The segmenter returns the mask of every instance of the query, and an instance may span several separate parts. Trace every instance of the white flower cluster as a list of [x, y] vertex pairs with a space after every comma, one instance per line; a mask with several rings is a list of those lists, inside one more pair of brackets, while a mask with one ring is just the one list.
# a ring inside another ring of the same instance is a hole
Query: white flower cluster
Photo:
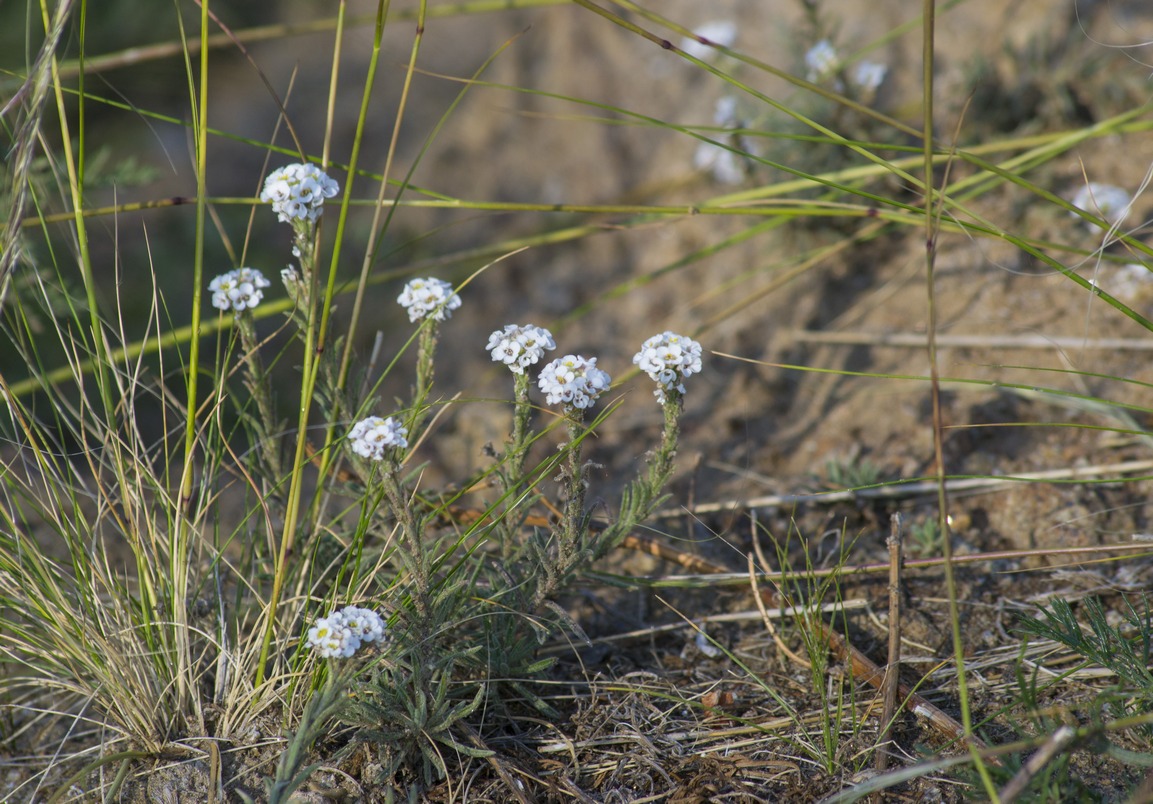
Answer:
[[839, 59], [835, 49], [829, 40], [823, 38], [805, 53], [804, 60], [808, 72], [807, 76], [809, 81], [818, 82], [831, 76], [838, 65]]
[[612, 380], [608, 373], [596, 367], [596, 358], [587, 358], [577, 355], [568, 355], [551, 362], [543, 369], [538, 380], [539, 389], [546, 394], [546, 399], [549, 404], [563, 403], [567, 407], [583, 410], [592, 406], [602, 393], [608, 389]]
[[437, 278], [422, 278], [409, 281], [396, 301], [407, 309], [411, 322], [417, 321], [431, 314], [436, 321], [443, 321], [451, 317], [451, 312], [461, 306], [461, 299], [453, 290], [452, 285]]
[[269, 287], [270, 283], [258, 269], [243, 267], [215, 277], [209, 284], [209, 289], [212, 293], [212, 305], [223, 311], [232, 310], [237, 313], [256, 307], [262, 299], [262, 289]]
[[352, 451], [361, 456], [379, 462], [385, 458], [386, 449], [407, 447], [407, 429], [391, 416], [386, 419], [376, 416], [371, 416], [356, 423], [348, 434]]
[[634, 356], [633, 362], [659, 385], [654, 394], [663, 406], [667, 400], [667, 393], [674, 390], [683, 395], [685, 391], [683, 379], [701, 370], [701, 347], [699, 343], [687, 337], [668, 331], [648, 339], [643, 343], [641, 351]]
[[385, 625], [380, 615], [370, 609], [348, 606], [338, 612], [333, 612], [327, 617], [318, 619], [307, 633], [307, 644], [321, 656], [327, 658], [350, 658], [365, 643], [383, 640]]
[[314, 222], [320, 217], [324, 200], [335, 196], [339, 191], [339, 185], [319, 168], [310, 164], [301, 163], [287, 165], [269, 173], [260, 196], [260, 201], [271, 202], [273, 210], [278, 214], [278, 220], [282, 222], [305, 221]]
[[[840, 64], [840, 59], [833, 45], [825, 38], [814, 45], [804, 56], [808, 81], [821, 82], [833, 77]], [[888, 72], [887, 65], [866, 60], [858, 62], [854, 67], [849, 79], [864, 95], [872, 95], [882, 84]], [[839, 92], [844, 88], [837, 80], [835, 87]]]
[[505, 363], [514, 374], [523, 374], [526, 368], [536, 364], [543, 358], [545, 351], [555, 349], [556, 345], [550, 332], [546, 329], [530, 325], [521, 326], [510, 323], [502, 330], [497, 330], [491, 334], [486, 348], [490, 351], [493, 361]]
[[1126, 190], [1118, 186], [1094, 182], [1089, 182], [1080, 188], [1070, 201], [1073, 205], [1097, 215], [1112, 225], [1121, 225], [1128, 216], [1132, 203], [1132, 198]]

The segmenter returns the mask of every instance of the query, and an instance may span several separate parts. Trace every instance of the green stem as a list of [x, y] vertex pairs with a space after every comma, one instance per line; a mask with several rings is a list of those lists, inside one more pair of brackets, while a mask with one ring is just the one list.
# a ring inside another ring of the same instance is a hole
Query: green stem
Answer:
[[421, 634], [421, 642], [431, 629], [431, 613], [432, 587], [423, 537], [423, 523], [416, 515], [398, 479], [399, 466], [395, 464], [385, 470], [381, 479], [385, 495], [394, 516], [401, 526], [402, 534], [399, 546], [413, 576], [412, 600], [417, 614], [417, 626]]
[[[323, 303], [321, 307], [321, 322], [316, 345], [318, 357], [328, 350], [329, 320], [336, 291], [336, 280], [348, 214], [351, 206], [353, 188], [358, 171], [358, 165], [376, 74], [378, 67], [384, 30], [391, 0], [378, 0], [376, 11], [372, 50], [365, 79], [344, 189], [337, 222]], [[342, 370], [338, 370], [331, 383], [332, 410], [324, 432], [324, 444], [321, 450], [321, 476], [329, 471], [329, 457], [336, 453], [331, 447], [336, 437], [335, 420], [340, 416], [341, 394], [345, 385]], [[328, 168], [328, 150], [333, 118], [333, 109], [330, 105], [326, 133], [324, 167]], [[319, 494], [310, 508], [309, 519], [315, 522], [319, 514]], [[338, 28], [337, 50], [343, 41], [343, 26]], [[330, 96], [335, 97], [335, 74], [330, 89]], [[334, 72], [339, 60], [334, 56]], [[427, 0], [421, 0], [422, 11]], [[308, 389], [310, 396], [314, 386]], [[341, 18], [343, 24], [343, 4]]]
[[617, 546], [625, 536], [651, 515], [664, 498], [663, 491], [671, 477], [679, 439], [679, 419], [683, 404], [682, 395], [675, 390], [668, 392], [667, 400], [663, 406], [664, 420], [661, 444], [649, 460], [645, 475], [632, 481], [625, 490], [618, 519], [600, 535], [591, 551], [593, 560], [601, 558]]
[[945, 481], [946, 473], [943, 445], [943, 428], [936, 338], [937, 312], [935, 301], [935, 259], [939, 232], [936, 222], [940, 217], [937, 205], [944, 206], [943, 194], [934, 190], [933, 164], [934, 62], [935, 40], [935, 0], [923, 0], [923, 93], [924, 223], [926, 231], [926, 278], [928, 318], [927, 347], [930, 366], [930, 382], [938, 505], [939, 526], [943, 535], [944, 571], [958, 684], [958, 695], [965, 737], [978, 772], [991, 802], [999, 802], [996, 788], [986, 767], [970, 737], [973, 733], [965, 666], [965, 646], [961, 630], [959, 606], [952, 562], [951, 535], [948, 522], [948, 499]]
[[435, 371], [434, 360], [439, 331], [439, 322], [430, 318], [423, 322], [419, 335], [416, 369], [416, 381], [413, 392], [412, 412], [407, 426], [410, 440], [415, 443], [420, 437], [420, 429], [428, 413], [427, 401], [431, 393]]
[[271, 396], [271, 389], [260, 353], [255, 324], [251, 314], [245, 312], [237, 316], [236, 326], [239, 333], [247, 377], [246, 385], [257, 406], [257, 416], [253, 422], [253, 435], [256, 440], [256, 453], [261, 456], [270, 478], [276, 483], [283, 477], [279, 445], [276, 434], [279, 429]]
[[506, 470], [513, 482], [519, 483], [524, 471], [524, 462], [530, 445], [531, 423], [533, 407], [529, 398], [530, 377], [527, 372], [514, 375], [514, 396], [515, 402], [513, 428], [507, 447]]
[[583, 555], [585, 523], [584, 510], [586, 491], [581, 444], [585, 431], [583, 424], [583, 410], [566, 407], [565, 412], [568, 422], [567, 466], [565, 470], [566, 495], [561, 522], [554, 534], [556, 539], [555, 556], [544, 552], [541, 557], [543, 578], [534, 592], [531, 609], [535, 610], [562, 588], [573, 571], [577, 569]]
[[506, 446], [504, 465], [498, 469], [497, 475], [500, 479], [505, 500], [504, 515], [499, 518], [498, 532], [501, 542], [501, 553], [506, 560], [511, 558], [521, 517], [514, 510], [521, 505], [525, 489], [524, 464], [531, 441], [532, 404], [529, 399], [530, 378], [526, 372], [514, 374], [514, 407], [513, 428]]
[[575, 563], [584, 523], [584, 510], [586, 494], [586, 488], [581, 451], [581, 440], [584, 434], [583, 421], [583, 412], [576, 409], [565, 411], [569, 418], [568, 430], [570, 439], [568, 457], [567, 480], [568, 486], [563, 518], [558, 554], [561, 565], [568, 567]]

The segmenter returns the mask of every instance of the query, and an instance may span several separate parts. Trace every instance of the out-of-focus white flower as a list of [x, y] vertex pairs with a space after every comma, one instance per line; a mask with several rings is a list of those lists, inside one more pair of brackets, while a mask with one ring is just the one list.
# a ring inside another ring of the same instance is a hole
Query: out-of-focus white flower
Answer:
[[[693, 159], [694, 169], [711, 172], [715, 181], [724, 184], [740, 184], [748, 174], [749, 162], [741, 153], [723, 147], [715, 143], [702, 141], [698, 143]], [[727, 128], [740, 128], [744, 125], [738, 114], [736, 97], [725, 95], [717, 100], [714, 115], [714, 124]], [[744, 136], [733, 136], [733, 146], [748, 154], [757, 155], [759, 149], [753, 140]]]
[[1139, 295], [1143, 295], [1153, 282], [1153, 273], [1148, 266], [1141, 263], [1130, 263], [1114, 267], [1103, 265], [1100, 270], [1107, 277], [1099, 284], [1096, 279], [1090, 279], [1090, 283], [1096, 287], [1101, 286], [1115, 297], [1130, 300]]
[[259, 200], [271, 203], [281, 222], [305, 221], [314, 222], [320, 217], [324, 200], [335, 196], [339, 191], [339, 184], [314, 165], [303, 163], [285, 165], [270, 173], [265, 181]]
[[383, 461], [387, 449], [407, 447], [407, 429], [393, 417], [383, 418], [376, 416], [371, 416], [356, 423], [349, 433], [350, 448], [357, 454], [370, 460]]
[[398, 303], [407, 309], [411, 322], [417, 321], [431, 314], [434, 320], [441, 321], [447, 320], [453, 311], [461, 307], [461, 299], [453, 290], [452, 285], [437, 278], [422, 278], [409, 281], [398, 298]]
[[687, 54], [697, 59], [705, 61], [718, 52], [714, 49], [700, 40], [702, 39], [723, 47], [731, 47], [736, 40], [737, 28], [736, 23], [726, 20], [716, 20], [704, 23], [693, 30], [693, 36], [683, 38], [680, 44], [680, 49]]
[[292, 266], [290, 265], [281, 270], [281, 279], [286, 288], [291, 288], [300, 282], [299, 272]]
[[852, 80], [860, 90], [867, 94], [875, 92], [883, 82], [887, 74], [888, 68], [885, 64], [867, 61], [860, 61], [854, 67], [852, 73]]
[[746, 177], [746, 161], [737, 153], [710, 142], [700, 142], [694, 154], [693, 163], [695, 169], [709, 172], [715, 181], [721, 184], [735, 185], [741, 183]]
[[831, 76], [838, 65], [839, 61], [836, 51], [828, 39], [822, 39], [806, 52], [804, 59], [805, 64], [808, 71], [807, 76], [809, 81], [818, 82]]
[[546, 401], [550, 404], [561, 403], [570, 408], [581, 410], [591, 407], [603, 392], [607, 390], [612, 382], [608, 373], [596, 367], [596, 358], [587, 358], [577, 355], [568, 355], [552, 361], [542, 371], [538, 380], [539, 389], [546, 394]]
[[1071, 200], [1072, 205], [1097, 215], [1113, 225], [1121, 225], [1128, 216], [1133, 200], [1126, 190], [1118, 186], [1094, 182], [1089, 182], [1078, 190]]
[[254, 308], [259, 304], [263, 296], [262, 289], [269, 287], [270, 283], [258, 269], [243, 267], [215, 277], [209, 284], [209, 290], [213, 293], [211, 302], [213, 306], [223, 311], [231, 310], [237, 313]]
[[363, 643], [383, 640], [385, 627], [383, 619], [375, 612], [370, 609], [348, 606], [339, 612], [333, 612], [327, 617], [319, 618], [309, 630], [307, 636], [307, 644], [321, 656], [327, 658], [351, 658]]
[[486, 348], [490, 351], [493, 361], [505, 363], [514, 374], [523, 374], [526, 368], [536, 364], [543, 358], [545, 351], [555, 349], [556, 345], [552, 336], [547, 329], [529, 325], [522, 326], [511, 324], [491, 334]]
[[667, 400], [667, 393], [675, 390], [680, 395], [685, 394], [684, 379], [701, 370], [701, 356], [702, 352], [700, 344], [690, 338], [668, 331], [647, 339], [643, 344], [641, 350], [633, 357], [633, 362], [659, 386], [654, 393], [662, 406]]
[[737, 113], [738, 106], [736, 97], [729, 95], [724, 95], [717, 99], [714, 111], [714, 121], [716, 125], [728, 128], [738, 128], [742, 126], [742, 122]]

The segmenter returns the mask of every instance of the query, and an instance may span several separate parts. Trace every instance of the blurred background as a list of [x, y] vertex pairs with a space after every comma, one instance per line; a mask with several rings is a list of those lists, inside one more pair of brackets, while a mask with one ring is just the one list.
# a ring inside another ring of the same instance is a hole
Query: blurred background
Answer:
[[[890, 371], [925, 369], [923, 354], [821, 346], [796, 339], [795, 333], [858, 326], [924, 332], [923, 234], [913, 228], [876, 227], [866, 218], [785, 218], [687, 213], [689, 205], [747, 204], [762, 189], [795, 176], [869, 165], [845, 147], [810, 139], [814, 131], [678, 55], [572, 4], [553, 1], [491, 6], [431, 4], [391, 178], [413, 173], [405, 201], [450, 200], [569, 206], [529, 211], [403, 207], [373, 255], [372, 315], [354, 336], [362, 356], [380, 331], [389, 355], [412, 331], [394, 299], [407, 277], [432, 274], [456, 283], [530, 237], [536, 244], [481, 273], [464, 292], [465, 305], [442, 334], [441, 393], [507, 400], [507, 379], [480, 348], [490, 332], [511, 322], [551, 327], [562, 352], [593, 354], [618, 378], [645, 337], [668, 328], [695, 335], [710, 350], [781, 363]], [[967, 146], [1086, 126], [1147, 102], [1149, 69], [1142, 43], [1153, 40], [1153, 19], [1144, 3], [972, 0], [939, 5], [936, 114], [939, 139]], [[209, 174], [215, 233], [208, 238], [208, 275], [246, 264], [274, 278], [289, 260], [289, 233], [266, 209], [250, 205], [267, 170], [295, 160], [293, 140], [279, 121], [278, 95], [308, 160], [322, 157], [332, 70], [334, 4], [213, 2], [211, 10], [246, 45], [223, 44], [212, 49]], [[849, 137], [877, 142], [895, 157], [918, 140], [863, 113], [789, 84], [756, 62], [805, 78], [916, 130], [921, 115], [919, 8], [898, 0], [857, 3], [786, 0], [666, 0], [657, 11], [685, 28], [715, 31], [752, 64], [706, 49], [696, 51], [709, 66]], [[928, 455], [923, 388], [887, 407], [892, 423], [858, 422], [878, 401], [857, 399], [848, 382], [713, 358], [687, 400], [685, 467], [705, 459], [771, 475], [799, 475], [852, 443], [902, 475], [923, 471]], [[196, 195], [189, 135], [190, 87], [180, 47], [181, 21], [170, 5], [124, 0], [89, 8], [87, 29], [89, 207]], [[941, 241], [943, 320], [956, 331], [1011, 324], [1017, 331], [1048, 327], [1057, 309], [1081, 310], [1082, 299], [1001, 242], [960, 237]], [[187, 322], [194, 208], [188, 205], [94, 218], [94, 254], [129, 327], [146, 321], [153, 275], [174, 325]], [[360, 168], [378, 176], [383, 169], [414, 36], [416, 3], [391, 7]], [[328, 149], [342, 188], [370, 53], [374, 4], [349, 3]], [[1148, 137], [1105, 148], [1098, 142], [1040, 166], [1029, 178], [1066, 198], [1091, 179], [1134, 189], [1150, 160]], [[442, 424], [451, 433], [434, 462], [456, 477], [483, 462], [482, 446], [503, 438], [508, 412], [502, 403], [473, 406]], [[1003, 225], [1093, 248], [1092, 236], [1072, 230], [1064, 210], [1042, 208], [1012, 189], [992, 191], [973, 202]], [[661, 414], [640, 382], [622, 388], [630, 397], [605, 434], [624, 446], [604, 459], [629, 464], [643, 452]], [[26, 28], [24, 7], [0, 3], [0, 44], [8, 98], [43, 33]], [[369, 235], [377, 179], [359, 176], [339, 277], [355, 283]], [[891, 176], [855, 185], [880, 197], [917, 205], [918, 197]], [[823, 75], [805, 56], [823, 41], [835, 50], [839, 67]], [[690, 130], [729, 142], [754, 159], [706, 149]], [[699, 478], [704, 488], [749, 483], [724, 469]], [[785, 198], [831, 198], [821, 184], [801, 181]], [[624, 17], [683, 46], [683, 36], [623, 10]], [[200, 11], [183, 3], [183, 36], [196, 37]], [[447, 110], [487, 59], [496, 58], [447, 119]], [[401, 370], [384, 387], [384, 402], [408, 392]], [[686, 214], [644, 214], [637, 205], [686, 206]], [[862, 63], [881, 71], [868, 86], [853, 76]], [[1149, 206], [1138, 197], [1130, 221], [1145, 220]], [[30, 253], [45, 258], [44, 243], [33, 240]], [[43, 127], [46, 138], [59, 137], [54, 120]], [[570, 208], [605, 207], [600, 215]]]

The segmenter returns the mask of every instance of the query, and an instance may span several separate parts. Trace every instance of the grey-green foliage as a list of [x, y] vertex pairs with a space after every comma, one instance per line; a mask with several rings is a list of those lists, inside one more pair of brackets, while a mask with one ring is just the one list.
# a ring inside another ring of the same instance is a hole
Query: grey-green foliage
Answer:
[[330, 674], [324, 686], [313, 694], [306, 705], [297, 728], [289, 740], [278, 762], [275, 776], [266, 780], [265, 785], [266, 800], [271, 804], [287, 801], [317, 767], [319, 763], [307, 764], [309, 750], [314, 741], [324, 734], [332, 719], [344, 707], [346, 688], [343, 680]]
[[928, 517], [922, 521], [914, 523], [909, 527], [909, 537], [908, 544], [910, 553], [918, 557], [926, 557], [939, 554], [943, 546], [943, 540], [940, 526], [936, 518]]
[[826, 477], [828, 486], [837, 489], [853, 489], [875, 485], [879, 482], [882, 473], [880, 467], [870, 461], [862, 459], [855, 461], [837, 461], [831, 460], [826, 463]]
[[1079, 621], [1068, 601], [1058, 598], [1053, 600], [1050, 608], [1041, 609], [1041, 619], [1023, 619], [1019, 627], [1027, 634], [1053, 640], [1065, 646], [1090, 662], [1115, 672], [1127, 692], [1140, 702], [1139, 708], [1147, 711], [1153, 698], [1153, 672], [1149, 667], [1153, 645], [1153, 631], [1148, 598], [1142, 595], [1139, 607], [1127, 598], [1121, 611], [1123, 622], [1115, 626], [1108, 622], [1105, 609], [1099, 598], [1089, 597], [1082, 601], [1081, 606], [1086, 624]]
[[485, 699], [486, 685], [479, 683], [463, 683], [458, 666], [469, 664], [468, 657], [477, 647], [465, 651], [428, 656], [419, 648], [403, 660], [379, 666], [368, 680], [357, 685], [344, 720], [358, 727], [357, 740], [374, 744], [380, 753], [383, 782], [401, 783], [402, 771], [408, 769], [417, 774], [415, 786], [426, 788], [449, 773], [449, 759], [486, 757], [492, 755], [466, 723]]

